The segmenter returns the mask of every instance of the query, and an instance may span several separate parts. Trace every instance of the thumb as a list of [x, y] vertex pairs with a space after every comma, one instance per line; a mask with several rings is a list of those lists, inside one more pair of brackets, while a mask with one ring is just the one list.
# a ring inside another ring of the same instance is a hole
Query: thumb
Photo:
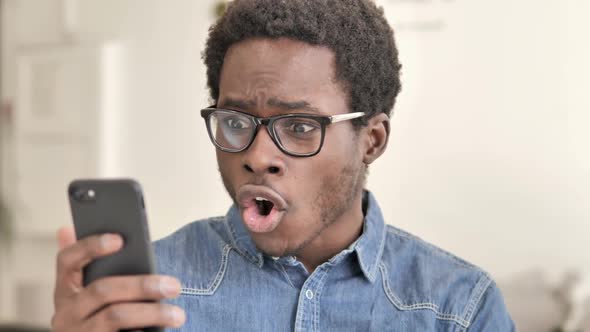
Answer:
[[75, 231], [72, 225], [67, 225], [69, 226], [64, 226], [58, 229], [57, 234], [57, 238], [59, 245], [60, 250], [65, 248], [75, 243], [76, 242], [76, 238]]

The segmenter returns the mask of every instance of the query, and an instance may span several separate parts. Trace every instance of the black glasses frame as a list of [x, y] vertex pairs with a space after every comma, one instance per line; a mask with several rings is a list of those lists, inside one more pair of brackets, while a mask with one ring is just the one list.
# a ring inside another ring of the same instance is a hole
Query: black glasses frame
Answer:
[[[247, 150], [254, 141], [261, 125], [265, 126], [269, 135], [277, 147], [284, 153], [290, 156], [297, 157], [309, 157], [317, 155], [321, 150], [323, 146], [325, 137], [325, 130], [327, 126], [333, 123], [360, 117], [364, 115], [364, 112], [350, 113], [332, 116], [326, 116], [302, 113], [294, 114], [286, 114], [263, 118], [254, 116], [247, 113], [230, 109], [209, 107], [201, 110], [201, 116], [204, 118], [210, 139], [215, 146], [222, 151], [232, 153], [238, 153]], [[319, 148], [314, 152], [303, 154], [293, 153], [287, 150], [281, 143], [275, 131], [274, 124], [277, 120], [287, 118], [294, 118], [292, 117], [312, 119], [318, 122], [321, 127], [321, 136]], [[248, 144], [240, 149], [229, 149], [219, 145], [216, 141], [212, 132], [210, 121], [210, 117], [215, 111], [220, 111], [238, 114], [247, 117], [254, 126], [254, 132]]]

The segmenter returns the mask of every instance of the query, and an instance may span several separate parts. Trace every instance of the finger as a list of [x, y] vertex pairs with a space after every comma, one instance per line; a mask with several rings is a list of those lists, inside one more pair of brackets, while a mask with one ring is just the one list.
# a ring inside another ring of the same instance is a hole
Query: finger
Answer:
[[116, 331], [120, 329], [139, 329], [153, 326], [177, 328], [183, 325], [186, 319], [186, 315], [182, 309], [176, 306], [162, 303], [140, 303], [120, 303], [111, 305], [103, 309], [86, 321], [82, 330], [87, 331]]
[[82, 269], [94, 259], [111, 254], [121, 249], [123, 242], [121, 236], [114, 234], [101, 234], [87, 237], [76, 242], [58, 253], [57, 262], [56, 295], [56, 303], [59, 298], [78, 293], [82, 286]]
[[133, 302], [149, 300], [158, 300], [177, 297], [180, 293], [181, 287], [180, 282], [175, 278], [169, 276], [157, 275], [143, 275], [141, 276], [117, 276], [100, 279], [93, 282], [79, 293], [75, 310], [77, 312], [76, 316], [85, 319], [92, 315], [101, 308], [109, 304], [124, 302]]
[[67, 225], [69, 226], [64, 226], [59, 228], [57, 232], [57, 237], [59, 245], [60, 250], [65, 248], [75, 243], [76, 241], [76, 237], [74, 229], [75, 228], [71, 225]]

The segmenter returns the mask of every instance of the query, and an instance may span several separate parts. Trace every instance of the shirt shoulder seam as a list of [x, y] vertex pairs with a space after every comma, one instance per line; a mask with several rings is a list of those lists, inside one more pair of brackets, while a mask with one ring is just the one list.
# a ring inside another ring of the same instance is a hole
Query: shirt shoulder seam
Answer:
[[436, 254], [447, 258], [457, 265], [473, 270], [484, 273], [480, 268], [468, 262], [467, 262], [451, 253], [448, 252], [416, 236], [409, 233], [405, 232], [390, 225], [387, 225], [387, 232], [392, 235], [397, 236], [413, 241], [420, 246], [427, 249], [431, 252]]
[[490, 288], [493, 282], [491, 278], [487, 273], [483, 273], [483, 274], [476, 284], [474, 290], [471, 295], [470, 299], [465, 308], [464, 314], [463, 315], [464, 319], [468, 322], [468, 326], [466, 328], [472, 323], [473, 317], [476, 310], [480, 304], [486, 291]]
[[383, 286], [387, 297], [394, 306], [399, 310], [403, 311], [426, 310], [432, 311], [438, 319], [442, 320], [453, 321], [455, 322], [464, 328], [468, 327], [470, 322], [459, 316], [460, 315], [443, 313], [437, 304], [432, 302], [424, 302], [409, 304], [404, 304], [395, 294], [390, 287], [389, 282], [388, 270], [384, 263], [380, 263], [379, 268], [382, 274]]

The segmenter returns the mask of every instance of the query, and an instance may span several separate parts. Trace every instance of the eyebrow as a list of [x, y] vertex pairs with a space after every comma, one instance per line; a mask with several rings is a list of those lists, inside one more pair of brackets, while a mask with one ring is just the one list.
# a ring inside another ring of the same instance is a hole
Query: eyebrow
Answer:
[[229, 98], [225, 98], [223, 102], [219, 105], [219, 107], [230, 108], [236, 108], [244, 110], [248, 110], [256, 107], [256, 102], [252, 100], [242, 100]]
[[319, 109], [316, 108], [306, 101], [285, 101], [279, 100], [275, 98], [268, 99], [267, 105], [274, 107], [287, 111], [299, 110], [303, 110], [316, 113], [319, 113]]
[[[308, 102], [303, 100], [295, 101], [287, 101], [281, 100], [274, 98], [270, 98], [267, 102], [267, 106], [275, 107], [280, 109], [286, 111], [302, 110], [314, 113], [320, 113], [319, 109], [313, 106]], [[257, 104], [254, 100], [243, 100], [230, 98], [226, 98], [217, 106], [224, 108], [235, 108], [243, 110], [250, 110], [256, 108]]]

